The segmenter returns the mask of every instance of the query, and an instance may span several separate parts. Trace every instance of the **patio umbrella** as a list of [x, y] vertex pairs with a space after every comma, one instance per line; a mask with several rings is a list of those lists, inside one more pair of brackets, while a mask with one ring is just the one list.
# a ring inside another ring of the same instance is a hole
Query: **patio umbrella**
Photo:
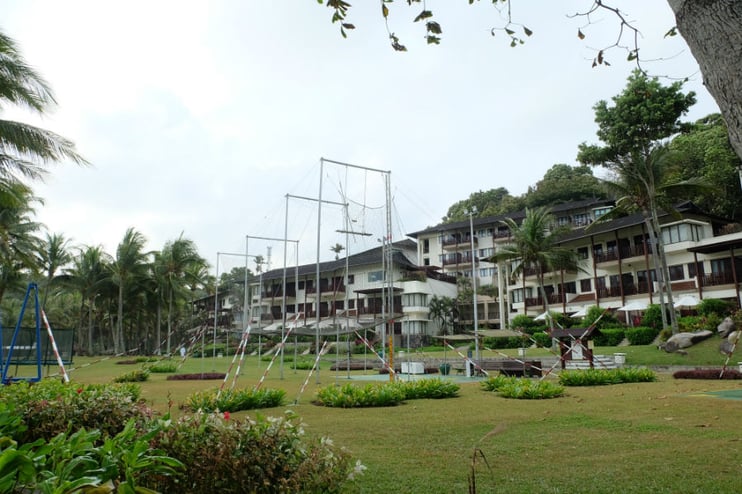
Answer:
[[674, 308], [687, 307], [696, 307], [700, 303], [698, 299], [692, 295], [688, 294], [682, 296], [674, 302]]
[[582, 318], [586, 316], [588, 311], [591, 306], [584, 306], [576, 312], [570, 315], [570, 317], [575, 318]]
[[641, 311], [646, 310], [648, 306], [647, 302], [640, 300], [635, 300], [616, 310], [628, 312], [637, 311]]

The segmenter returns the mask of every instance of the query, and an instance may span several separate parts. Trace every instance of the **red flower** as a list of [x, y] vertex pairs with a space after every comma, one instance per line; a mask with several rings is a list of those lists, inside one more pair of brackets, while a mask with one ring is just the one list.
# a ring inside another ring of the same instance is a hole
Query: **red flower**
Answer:
[[228, 411], [226, 411], [223, 413], [224, 419], [228, 421], [230, 418], [230, 412]]
[[83, 388], [77, 388], [77, 390], [76, 390], [78, 394], [81, 394], [83, 392]]

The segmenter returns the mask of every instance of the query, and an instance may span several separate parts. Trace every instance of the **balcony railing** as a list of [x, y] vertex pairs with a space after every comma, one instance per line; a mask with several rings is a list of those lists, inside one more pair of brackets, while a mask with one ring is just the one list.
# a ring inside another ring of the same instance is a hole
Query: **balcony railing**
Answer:
[[[327, 284], [321, 284], [320, 289], [322, 293], [345, 293], [345, 287], [344, 283], [340, 282], [339, 283]], [[315, 294], [317, 289], [313, 286], [306, 289], [305, 294]]]
[[[461, 245], [471, 245], [471, 236], [466, 236], [464, 237], [447, 237], [442, 240], [442, 244], [444, 248]], [[478, 238], [475, 236], [473, 237], [475, 246], [478, 245]]]
[[721, 272], [719, 273], [706, 274], [701, 276], [701, 280], [702, 286], [715, 286], [734, 283], [734, 278], [732, 273]]

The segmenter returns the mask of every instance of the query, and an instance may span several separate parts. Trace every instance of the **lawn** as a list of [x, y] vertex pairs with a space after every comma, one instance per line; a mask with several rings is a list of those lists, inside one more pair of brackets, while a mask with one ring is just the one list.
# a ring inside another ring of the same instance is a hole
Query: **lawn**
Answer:
[[[367, 471], [348, 492], [466, 493], [473, 463], [478, 493], [709, 493], [736, 493], [742, 491], [742, 400], [715, 399], [703, 393], [718, 390], [742, 390], [741, 381], [674, 380], [669, 372], [660, 372], [658, 382], [583, 388], [568, 388], [565, 397], [551, 400], [510, 400], [482, 390], [474, 378], [463, 382], [459, 398], [411, 401], [397, 407], [368, 409], [330, 409], [311, 404], [318, 386], [348, 383], [345, 372], [329, 371], [323, 363], [319, 385], [313, 375], [302, 395], [298, 393], [309, 373], [285, 367], [282, 380], [277, 362], [261, 386], [286, 390], [290, 405], [258, 412], [267, 415], [280, 415], [290, 408], [304, 420], [307, 433], [313, 436], [329, 436], [336, 444], [343, 445], [367, 466]], [[724, 363], [717, 351], [717, 338], [692, 348], [688, 356], [668, 355], [652, 347], [598, 348], [595, 352], [609, 354], [619, 351], [627, 354], [627, 365], [720, 365]], [[143, 397], [161, 412], [170, 408], [174, 415], [181, 413], [178, 407], [192, 391], [218, 388], [223, 381], [166, 381], [166, 374], [154, 374], [142, 385]], [[115, 358], [86, 365], [92, 360], [78, 358], [70, 375], [75, 382], [109, 382], [113, 377], [135, 369], [140, 365], [118, 365]], [[178, 372], [227, 372], [231, 358], [188, 359]], [[243, 364], [236, 388], [254, 387], [268, 366], [252, 357]], [[546, 350], [528, 350], [528, 356], [537, 356]], [[352, 372], [353, 379], [359, 381], [363, 372]]]

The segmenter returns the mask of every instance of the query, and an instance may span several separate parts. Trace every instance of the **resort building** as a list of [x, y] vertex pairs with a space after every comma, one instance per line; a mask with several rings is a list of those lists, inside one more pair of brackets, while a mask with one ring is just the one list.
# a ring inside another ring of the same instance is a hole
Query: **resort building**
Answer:
[[311, 324], [319, 317], [328, 318], [338, 314], [349, 314], [359, 319], [382, 322], [393, 318], [393, 330], [396, 345], [416, 345], [428, 336], [440, 333], [437, 323], [429, 318], [429, 303], [433, 296], [456, 297], [456, 279], [430, 267], [417, 266], [417, 245], [410, 239], [391, 243], [391, 256], [387, 250], [389, 246], [382, 246], [356, 254], [319, 264], [319, 283], [317, 279], [317, 264], [310, 264], [270, 270], [251, 280], [250, 320], [252, 327], [262, 327], [282, 321], [285, 313], [287, 317], [298, 315], [302, 323]]
[[[570, 227], [572, 231], [562, 238], [560, 244], [575, 251], [581, 262], [578, 272], [545, 272], [546, 301], [540, 292], [536, 272], [525, 271], [525, 280], [512, 278], [512, 265], [490, 263], [488, 259], [511, 240], [510, 232], [502, 220], [510, 217], [518, 223], [526, 216], [524, 211], [510, 215], [478, 218], [435, 226], [409, 235], [418, 241], [418, 255], [421, 265], [440, 269], [446, 275], [471, 278], [480, 292], [477, 302], [479, 328], [505, 328], [510, 316], [517, 314], [540, 315], [546, 310], [565, 313], [574, 313], [592, 305], [610, 308], [621, 308], [634, 301], [640, 304], [658, 303], [657, 267], [648, 242], [647, 230], [642, 216], [637, 214], [603, 222], [595, 222], [613, 208], [610, 200], [587, 200], [562, 204], [551, 208], [555, 226]], [[742, 279], [742, 233], [727, 221], [706, 214], [689, 202], [678, 206], [676, 214], [660, 213], [660, 221], [674, 299], [689, 295], [694, 299], [719, 298], [740, 305], [740, 283]], [[499, 301], [488, 295], [481, 295], [481, 291], [500, 294]], [[463, 317], [461, 323], [468, 326], [472, 321]], [[489, 290], [481, 288], [490, 286], [497, 287]]]

